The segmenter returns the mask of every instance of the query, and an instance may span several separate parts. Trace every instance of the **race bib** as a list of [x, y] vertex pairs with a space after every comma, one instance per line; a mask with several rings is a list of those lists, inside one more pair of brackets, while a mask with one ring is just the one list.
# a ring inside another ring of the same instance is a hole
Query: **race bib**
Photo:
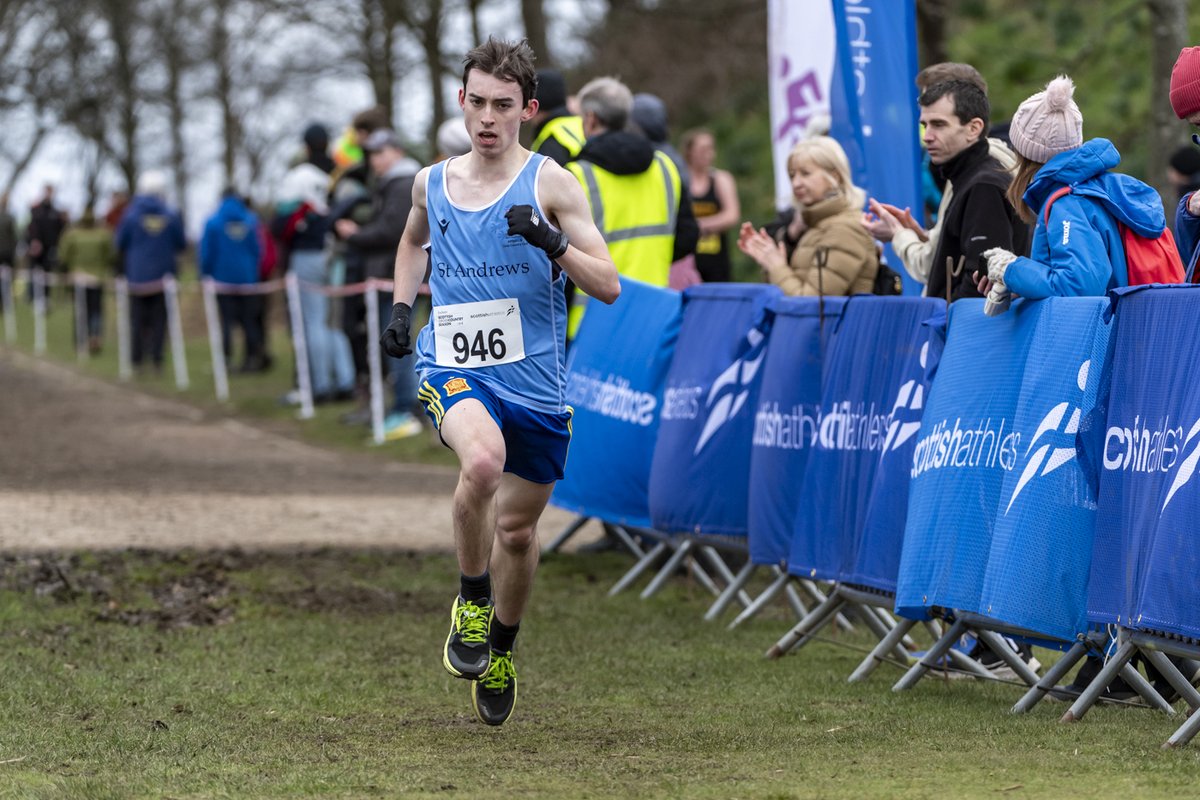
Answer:
[[440, 366], [463, 369], [471, 369], [515, 362], [525, 358], [520, 308], [518, 299], [499, 299], [495, 300], [441, 306], [433, 309], [431, 321], [434, 328], [436, 363]]

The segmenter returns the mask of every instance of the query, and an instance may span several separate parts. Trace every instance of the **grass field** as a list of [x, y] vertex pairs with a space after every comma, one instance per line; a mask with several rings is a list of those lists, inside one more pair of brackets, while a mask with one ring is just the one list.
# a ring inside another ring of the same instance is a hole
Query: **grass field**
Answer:
[[[824, 641], [776, 663], [761, 655], [789, 623], [778, 611], [731, 633], [699, 619], [709, 598], [681, 578], [648, 602], [631, 593], [607, 600], [605, 591], [629, 562], [618, 555], [554, 556], [544, 562], [518, 648], [521, 687], [516, 713], [506, 726], [493, 730], [473, 721], [466, 683], [445, 675], [439, 657], [456, 572], [451, 558], [398, 552], [319, 552], [306, 554], [146, 553], [85, 554], [0, 562], [0, 714], [0, 797], [536, 797], [788, 798], [797, 797], [1192, 797], [1200, 751], [1158, 749], [1178, 723], [1146, 709], [1101, 707], [1075, 726], [1058, 724], [1063, 705], [1046, 703], [1021, 718], [1007, 714], [1021, 690], [1004, 684], [929, 680], [902, 696], [889, 691], [900, 670], [887, 664], [862, 685], [844, 683], [861, 654]], [[839, 644], [865, 647], [867, 640], [851, 635]]]

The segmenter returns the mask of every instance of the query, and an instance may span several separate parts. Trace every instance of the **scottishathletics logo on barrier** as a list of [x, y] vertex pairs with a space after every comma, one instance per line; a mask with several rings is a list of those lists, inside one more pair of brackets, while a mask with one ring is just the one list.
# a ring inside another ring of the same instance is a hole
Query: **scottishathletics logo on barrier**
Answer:
[[[1063, 401], [1053, 407], [1040, 422], [1026, 451], [1027, 462], [1005, 511], [1006, 516], [1011, 509], [1017, 498], [1041, 468], [1041, 476], [1045, 476], [1056, 470], [1076, 457], [1075, 436], [1078, 432], [1082, 411], [1077, 403], [1060, 435], [1059, 446], [1053, 446], [1049, 440], [1033, 453], [1033, 449], [1045, 436], [1051, 440], [1072, 405], [1070, 401]], [[1077, 371], [1077, 384], [1080, 394], [1078, 403], [1086, 389], [1091, 360], [1085, 360]]]
[[705, 405], [708, 415], [693, 453], [698, 454], [718, 430], [738, 414], [749, 398], [754, 381], [764, 360], [767, 337], [758, 329], [749, 329], [746, 338], [750, 348], [743, 356], [735, 361], [715, 379], [708, 393]]

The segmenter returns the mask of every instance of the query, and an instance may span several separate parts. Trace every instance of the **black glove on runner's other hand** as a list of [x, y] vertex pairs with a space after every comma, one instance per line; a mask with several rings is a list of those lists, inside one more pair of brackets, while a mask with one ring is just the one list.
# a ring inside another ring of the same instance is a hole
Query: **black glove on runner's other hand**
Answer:
[[390, 323], [380, 337], [380, 342], [383, 349], [388, 355], [397, 358], [401, 358], [412, 353], [409, 328], [410, 324], [411, 309], [409, 305], [404, 303], [395, 303], [392, 308]]
[[519, 235], [531, 244], [545, 251], [551, 260], [559, 259], [568, 249], [568, 240], [566, 234], [556, 230], [528, 204], [511, 206], [506, 213], [508, 224], [508, 236]]

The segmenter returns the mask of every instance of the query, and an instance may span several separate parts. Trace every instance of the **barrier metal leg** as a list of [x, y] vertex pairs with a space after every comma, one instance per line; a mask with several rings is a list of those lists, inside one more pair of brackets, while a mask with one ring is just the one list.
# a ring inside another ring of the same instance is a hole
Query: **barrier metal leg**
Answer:
[[677, 571], [695, 544], [692, 540], [685, 538], [682, 542], [640, 595], [641, 599], [647, 599], [661, 589], [669, 578]]
[[644, 557], [646, 552], [638, 543], [634, 537], [624, 526], [604, 524], [604, 528], [608, 533], [618, 539], [636, 559], [640, 559]]
[[[857, 603], [847, 604], [856, 610], [864, 625], [880, 640], [886, 639], [892, 630], [875, 615], [873, 607]], [[907, 651], [897, 642], [893, 650], [899, 660], [906, 662], [908, 655]]]
[[1174, 709], [1137, 670], [1132, 664], [1126, 664], [1121, 667], [1120, 675], [1150, 706], [1156, 708], [1169, 716], [1174, 716], [1176, 713]]
[[660, 542], [619, 579], [609, 591], [608, 596], [614, 596], [629, 587], [643, 573], [657, 562], [660, 557], [667, 551], [669, 546], [666, 542]]
[[1059, 722], [1069, 723], [1080, 720], [1095, 703], [1109, 684], [1121, 672], [1121, 668], [1127, 664], [1137, 650], [1136, 646], [1127, 641], [1122, 643], [1116, 653], [1103, 667], [1096, 677], [1063, 715]]
[[1142, 648], [1141, 653], [1163, 676], [1172, 687], [1188, 704], [1193, 709], [1200, 708], [1200, 693], [1179, 670], [1163, 652]]
[[976, 636], [1003, 661], [1029, 686], [1036, 686], [1039, 680], [1038, 674], [1021, 658], [1019, 654], [1006, 644], [1003, 637], [994, 631], [986, 630], [976, 630]]
[[805, 644], [822, 628], [837, 616], [845, 601], [835, 590], [808, 615], [795, 626], [767, 651], [766, 657], [770, 659], [777, 659], [793, 649]]
[[1085, 657], [1089, 649], [1086, 642], [1076, 642], [1071, 648], [1057, 663], [1053, 665], [1037, 683], [1031, 687], [1011, 709], [1011, 713], [1016, 714], [1025, 713], [1032, 709], [1046, 694], [1058, 684], [1078, 661]]
[[966, 623], [960, 619], [956, 619], [951, 625], [917, 663], [912, 666], [906, 673], [893, 687], [894, 693], [909, 689], [917, 683], [930, 669], [938, 666], [942, 659], [958, 639], [967, 629]]
[[174, 276], [167, 274], [163, 280], [169, 337], [172, 351], [172, 360], [177, 390], [182, 391], [189, 387], [189, 379], [178, 294], [178, 284]]
[[34, 345], [34, 354], [40, 356], [46, 353], [46, 323], [47, 303], [46, 272], [39, 268], [31, 270], [31, 278], [33, 290], [33, 307], [35, 328]]
[[[791, 582], [793, 576], [781, 571], [777, 578], [748, 605], [728, 625], [727, 629], [731, 630], [759, 613], [783, 588]], [[802, 618], [807, 615], [807, 612], [800, 617]]]
[[1200, 731], [1200, 713], [1193, 713], [1172, 735], [1163, 745], [1163, 749], [1169, 749], [1185, 745]]
[[562, 546], [569, 539], [589, 522], [591, 518], [581, 515], [570, 523], [559, 533], [557, 537], [543, 548], [542, 553], [548, 553], [557, 552]]
[[[798, 620], [803, 618], [809, 613], [809, 609], [796, 587], [794, 580], [789, 580], [784, 587], [785, 596], [794, 613]], [[780, 575], [788, 574], [783, 570], [776, 568]]]
[[[823, 602], [826, 597], [826, 593], [819, 588], [814, 581], [806, 579], [799, 579], [799, 585], [813, 600], [819, 604]], [[837, 627], [842, 631], [846, 633], [851, 633], [854, 629], [853, 625], [844, 615], [839, 612], [835, 620]]]
[[847, 679], [848, 683], [860, 682], [870, 675], [887, 657], [890, 652], [904, 639], [908, 631], [917, 624], [917, 620], [909, 620], [905, 619], [898, 622], [851, 674]]
[[[315, 413], [313, 403], [312, 388], [304, 326], [299, 280], [294, 272], [289, 272], [285, 279], [285, 284], [292, 330], [292, 337], [298, 388], [301, 401], [299, 415], [300, 419], [311, 419]], [[368, 359], [373, 363], [377, 363], [378, 359]]]
[[[704, 621], [712, 621], [723, 613], [737, 594], [746, 595], [743, 590], [758, 566], [752, 561], [748, 560], [739, 572], [727, 585], [725, 589], [717, 598], [704, 615]], [[742, 605], [747, 608], [754, 603], [751, 601]]]
[[694, 552], [690, 553], [687, 562], [688, 569], [693, 578], [699, 583], [708, 591], [715, 596], [720, 594], [720, 587], [713, 578], [709, 575], [700, 562], [702, 550], [701, 548], [694, 548]]
[[[733, 585], [737, 579], [719, 552], [714, 547], [707, 545], [702, 545], [700, 551], [707, 559], [716, 575], [727, 586]], [[748, 594], [739, 588], [734, 596], [743, 607], [750, 605], [752, 600]]]

